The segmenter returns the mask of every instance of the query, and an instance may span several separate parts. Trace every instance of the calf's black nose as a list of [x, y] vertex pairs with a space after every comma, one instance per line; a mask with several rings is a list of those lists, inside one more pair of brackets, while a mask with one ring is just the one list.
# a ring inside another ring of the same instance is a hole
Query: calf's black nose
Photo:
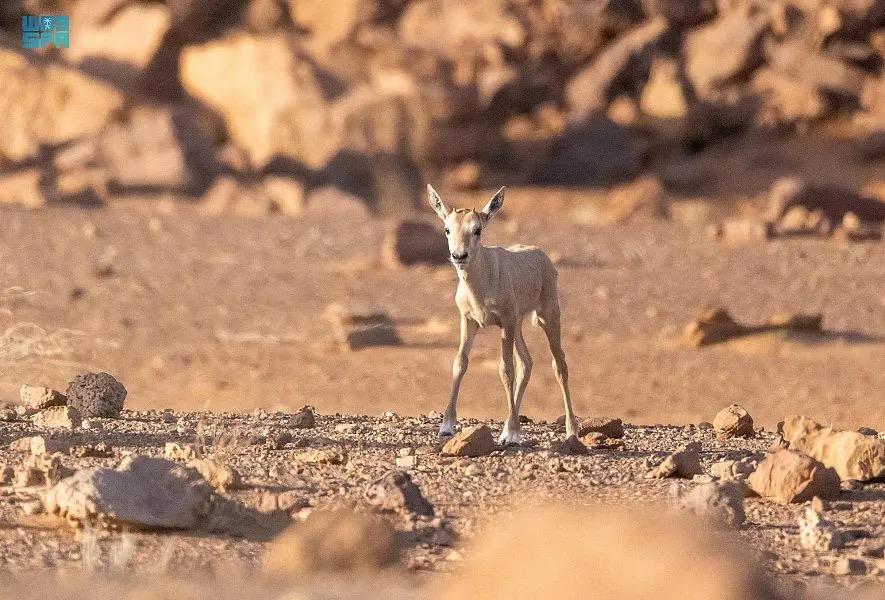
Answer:
[[454, 260], [459, 260], [457, 261], [463, 260], [467, 258], [468, 254], [469, 253], [465, 252], [461, 254], [455, 253], [453, 252], [451, 255]]

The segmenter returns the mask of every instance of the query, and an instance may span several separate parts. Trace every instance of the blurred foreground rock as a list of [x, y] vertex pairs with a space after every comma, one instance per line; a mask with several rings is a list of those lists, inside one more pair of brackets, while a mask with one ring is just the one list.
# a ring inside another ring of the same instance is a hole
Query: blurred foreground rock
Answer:
[[370, 312], [356, 313], [336, 304], [328, 306], [323, 316], [332, 324], [336, 340], [348, 350], [357, 350], [373, 346], [396, 346], [403, 345], [393, 321], [385, 312]]

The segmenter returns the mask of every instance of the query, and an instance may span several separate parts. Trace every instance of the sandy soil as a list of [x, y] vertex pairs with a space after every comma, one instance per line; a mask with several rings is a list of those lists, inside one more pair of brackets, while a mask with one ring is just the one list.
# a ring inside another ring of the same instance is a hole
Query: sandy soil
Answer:
[[[377, 257], [386, 223], [347, 214], [319, 220], [205, 218], [180, 205], [167, 205], [165, 214], [131, 209], [92, 211], [62, 208], [33, 212], [3, 209], [0, 257], [0, 333], [6, 329], [0, 373], [0, 400], [14, 401], [21, 382], [44, 383], [63, 390], [74, 373], [87, 369], [110, 371], [127, 385], [131, 408], [176, 408], [247, 411], [256, 407], [290, 409], [309, 403], [325, 413], [379, 414], [387, 409], [410, 416], [443, 409], [448, 392], [451, 360], [457, 343], [457, 313], [453, 301], [456, 279], [451, 267], [392, 270], [380, 267]], [[565, 340], [577, 413], [612, 414], [638, 424], [710, 421], [718, 409], [737, 401], [769, 428], [789, 413], [800, 413], [844, 427], [885, 427], [885, 246], [880, 243], [840, 245], [828, 240], [790, 239], [730, 248], [708, 239], [702, 231], [667, 223], [610, 227], [584, 227], [554, 217], [535, 219], [513, 216], [490, 227], [486, 244], [535, 243], [559, 257]], [[707, 305], [722, 305], [741, 321], [756, 322], [781, 311], [823, 311], [826, 335], [802, 338], [779, 335], [758, 336], [699, 350], [679, 346], [680, 329]], [[384, 309], [397, 320], [405, 346], [341, 352], [321, 314], [331, 302]], [[502, 419], [506, 409], [497, 373], [497, 330], [480, 333], [462, 392], [461, 415]], [[563, 411], [541, 332], [527, 324], [527, 340], [537, 364], [523, 404], [526, 415], [553, 419]]]

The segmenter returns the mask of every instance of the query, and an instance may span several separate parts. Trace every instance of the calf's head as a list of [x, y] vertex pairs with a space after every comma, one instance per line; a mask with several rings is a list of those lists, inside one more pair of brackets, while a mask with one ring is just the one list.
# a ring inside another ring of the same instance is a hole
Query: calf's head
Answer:
[[428, 185], [428, 199], [431, 206], [439, 217], [443, 221], [450, 254], [450, 260], [457, 270], [465, 270], [480, 247], [482, 231], [491, 218], [503, 205], [505, 190], [504, 186], [498, 190], [484, 208], [480, 212], [473, 209], [452, 209], [445, 204], [432, 186]]

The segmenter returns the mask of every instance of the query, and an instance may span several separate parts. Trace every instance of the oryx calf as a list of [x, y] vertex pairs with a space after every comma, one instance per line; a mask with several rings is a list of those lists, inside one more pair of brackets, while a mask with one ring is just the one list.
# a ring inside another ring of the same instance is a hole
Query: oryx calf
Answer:
[[532, 370], [532, 360], [522, 334], [522, 323], [525, 316], [534, 312], [533, 320], [542, 327], [548, 339], [553, 358], [554, 371], [562, 393], [565, 409], [567, 436], [577, 433], [568, 385], [568, 371], [561, 343], [560, 310], [557, 287], [557, 271], [548, 256], [540, 249], [532, 246], [486, 247], [481, 244], [481, 234], [492, 217], [503, 205], [505, 188], [501, 188], [481, 211], [449, 208], [434, 189], [428, 185], [429, 203], [444, 223], [451, 259], [459, 278], [455, 299], [460, 313], [460, 343], [453, 365], [453, 381], [450, 399], [438, 433], [441, 437], [453, 435], [456, 422], [456, 407], [460, 385], [468, 366], [468, 358], [475, 335], [480, 327], [494, 325], [502, 328], [500, 372], [510, 412], [500, 437], [502, 444], [518, 444], [520, 440], [519, 412], [522, 398]]

